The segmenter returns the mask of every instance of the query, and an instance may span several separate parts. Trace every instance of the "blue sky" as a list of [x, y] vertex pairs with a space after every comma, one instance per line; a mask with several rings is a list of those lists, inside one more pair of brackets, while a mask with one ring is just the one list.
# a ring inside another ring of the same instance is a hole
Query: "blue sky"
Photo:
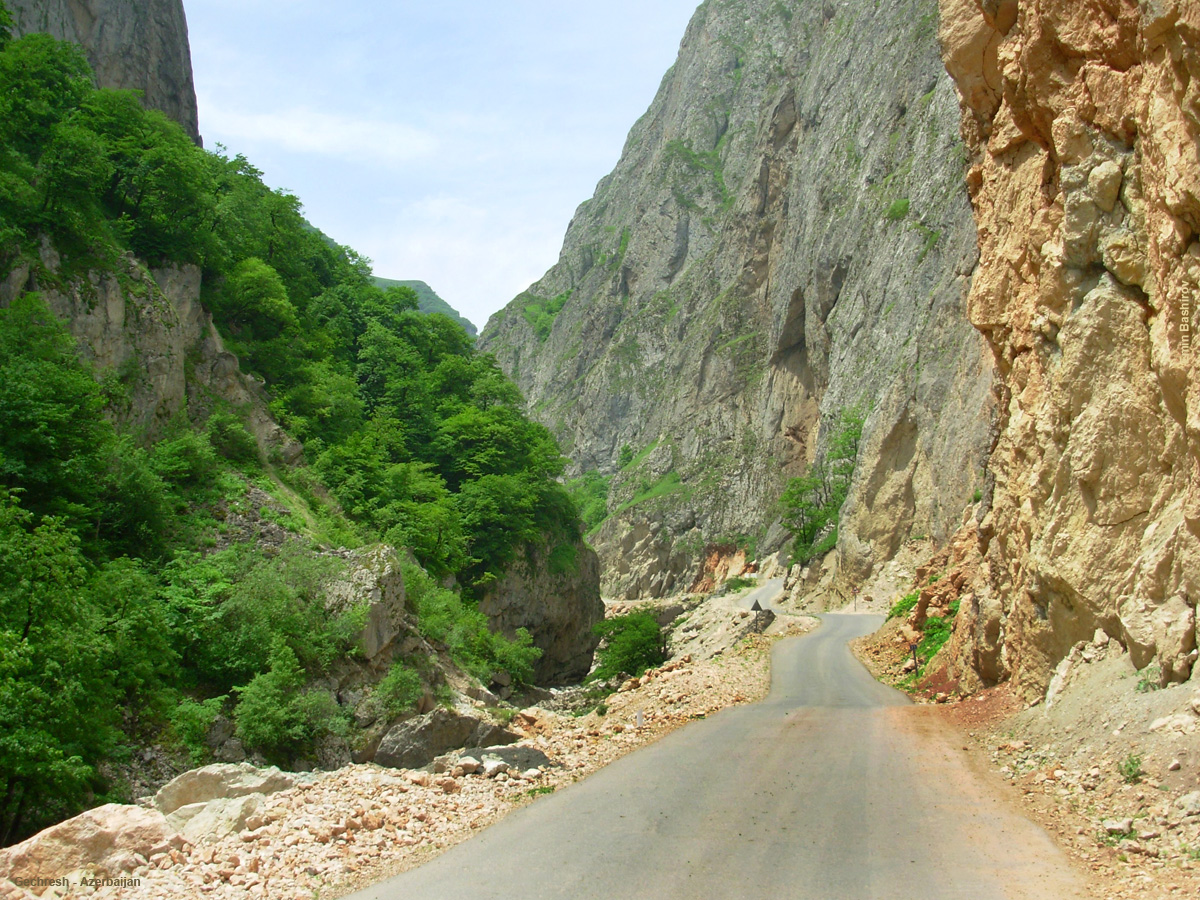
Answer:
[[553, 265], [574, 209], [615, 165], [629, 129], [648, 106], [676, 52], [698, 0], [609, 0], [601, 5], [526, 0], [443, 0], [439, 3], [352, 0], [344, 4], [298, 0], [186, 0], [202, 133], [209, 148], [220, 143], [249, 157], [271, 185], [296, 192], [315, 226], [374, 260], [377, 275], [423, 280], [478, 326]]

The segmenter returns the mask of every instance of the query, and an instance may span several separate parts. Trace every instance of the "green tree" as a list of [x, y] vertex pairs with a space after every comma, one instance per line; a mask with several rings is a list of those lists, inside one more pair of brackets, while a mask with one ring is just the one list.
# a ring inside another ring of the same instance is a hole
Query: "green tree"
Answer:
[[282, 279], [271, 266], [257, 258], [249, 258], [238, 264], [231, 273], [222, 292], [221, 307], [226, 322], [235, 328], [248, 330], [251, 336], [259, 340], [274, 338], [286, 332], [295, 332], [298, 327], [296, 311], [289, 299]]
[[14, 24], [11, 14], [4, 3], [0, 1], [0, 53], [4, 50], [11, 41]]
[[620, 616], [612, 617], [596, 625], [593, 631], [603, 639], [597, 655], [598, 665], [590, 677], [593, 680], [605, 680], [621, 675], [637, 677], [647, 670], [664, 662], [666, 658], [666, 648], [662, 630], [653, 616], [646, 611], [636, 611]]
[[117, 714], [104, 655], [104, 642], [99, 632], [103, 623], [82, 595], [87, 575], [77, 537], [54, 518], [37, 525], [9, 491], [0, 489], [0, 845], [75, 811], [95, 781], [95, 763], [117, 743]]
[[22, 490], [22, 504], [34, 514], [64, 516], [76, 522], [90, 521], [105, 463], [105, 451], [113, 445], [114, 437], [111, 426], [101, 417], [104, 401], [99, 386], [76, 356], [74, 341], [37, 295], [27, 294], [17, 299], [7, 310], [0, 310], [0, 486]]

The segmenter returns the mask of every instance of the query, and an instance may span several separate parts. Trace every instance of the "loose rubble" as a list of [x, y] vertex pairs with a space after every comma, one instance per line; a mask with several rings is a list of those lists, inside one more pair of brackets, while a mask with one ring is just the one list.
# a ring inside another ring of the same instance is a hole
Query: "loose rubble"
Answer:
[[[424, 769], [388, 769], [373, 765], [353, 765], [334, 772], [306, 775], [291, 787], [271, 793], [249, 793], [255, 805], [232, 833], [174, 837], [174, 843], [122, 859], [106, 884], [82, 884], [84, 871], [69, 872], [71, 888], [51, 887], [40, 897], [155, 898], [311, 900], [343, 894], [422, 863], [503, 817], [508, 811], [587, 776], [615, 759], [687, 723], [731, 706], [756, 701], [766, 694], [770, 682], [769, 650], [774, 637], [810, 631], [816, 621], [789, 617], [773, 626], [772, 636], [750, 635], [728, 651], [703, 661], [686, 655], [625, 684], [605, 701], [606, 711], [575, 717], [532, 707], [516, 713], [507, 727], [521, 739], [508, 747], [474, 749], [445, 754]], [[33, 896], [2, 876], [16, 877], [8, 853], [0, 853], [0, 900], [30, 900]], [[233, 801], [208, 797], [209, 804]]]

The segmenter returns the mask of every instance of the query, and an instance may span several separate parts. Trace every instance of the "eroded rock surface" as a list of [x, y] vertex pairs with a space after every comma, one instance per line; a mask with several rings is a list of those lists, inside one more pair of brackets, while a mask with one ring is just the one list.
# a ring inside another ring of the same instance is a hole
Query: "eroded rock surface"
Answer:
[[561, 545], [552, 553], [541, 547], [521, 555], [500, 580], [491, 585], [479, 605], [480, 611], [487, 615], [491, 629], [512, 638], [519, 628], [525, 628], [543, 653], [534, 665], [536, 683], [545, 685], [564, 684], [582, 680], [591, 668], [594, 652], [599, 640], [592, 630], [604, 617], [604, 605], [600, 597], [599, 561], [595, 552], [583, 543]]
[[132, 871], [154, 853], [181, 847], [183, 842], [159, 811], [124, 805], [109, 804], [91, 810], [42, 831], [25, 841], [0, 851], [0, 877], [16, 880], [56, 879], [81, 870], [88, 870], [103, 875], [114, 876]]
[[437, 709], [427, 714], [401, 723], [393, 727], [383, 738], [372, 759], [376, 764], [394, 768], [418, 768], [428, 765], [438, 757], [454, 749], [498, 746], [515, 742], [519, 737], [490, 722], [444, 709]]
[[1056, 666], [1078, 642], [1092, 640], [1097, 629], [1126, 645], [1136, 666], [1159, 665], [1163, 683], [1188, 679], [1195, 657], [1195, 603], [1200, 591], [1200, 415], [1194, 331], [1200, 288], [1200, 6], [1188, 0], [941, 0], [945, 63], [962, 97], [963, 134], [972, 156], [968, 181], [979, 225], [981, 257], [969, 300], [969, 319], [987, 339], [1000, 373], [1000, 427], [989, 465], [995, 486], [981, 511], [971, 604], [964, 604], [950, 668], [969, 685], [1011, 678], [1028, 698], [1044, 693]]
[[83, 46], [101, 87], [139, 90], [146, 106], [161, 111], [179, 123], [194, 139], [199, 140], [197, 105], [192, 69], [187, 24], [182, 0], [7, 0], [7, 5], [14, 16], [16, 36], [41, 31]]
[[116, 375], [128, 390], [128, 399], [110, 411], [120, 424], [155, 438], [159, 435], [182, 410], [201, 421], [217, 399], [243, 412], [245, 424], [255, 437], [264, 455], [273, 448], [288, 462], [299, 460], [303, 448], [272, 419], [263, 383], [241, 372], [237, 357], [228, 351], [200, 300], [201, 271], [190, 265], [156, 269], [146, 267], [128, 253], [108, 270], [94, 270], [85, 277], [60, 278], [61, 258], [48, 242], [43, 242], [36, 263], [23, 261], [0, 284], [0, 307], [6, 307], [23, 293], [36, 291], [76, 338], [81, 356], [95, 367], [99, 375]]
[[611, 518], [591, 539], [602, 557], [605, 595], [629, 600], [685, 591], [702, 576], [706, 549], [756, 535], [759, 553], [777, 550], [788, 536], [772, 524], [783, 483], [822, 455], [838, 410], [859, 402], [875, 404], [865, 429], [859, 473], [843, 518], [840, 562], [849, 574], [863, 575], [892, 557], [911, 533], [944, 539], [954, 532], [981, 481], [991, 428], [991, 365], [980, 337], [965, 320], [965, 296], [978, 249], [966, 191], [957, 105], [936, 44], [937, 6], [932, 0], [832, 4], [715, 0], [701, 5], [653, 104], [629, 134], [621, 161], [573, 217], [558, 265], [490, 322], [481, 340], [525, 392], [532, 414], [551, 427], [579, 470], [612, 475]]

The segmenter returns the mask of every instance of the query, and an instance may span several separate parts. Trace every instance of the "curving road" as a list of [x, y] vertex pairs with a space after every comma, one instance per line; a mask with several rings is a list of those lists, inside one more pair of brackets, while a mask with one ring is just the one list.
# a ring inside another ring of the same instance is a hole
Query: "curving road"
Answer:
[[1000, 900], [1064, 900], [1081, 895], [1081, 883], [1047, 835], [1014, 809], [987, 777], [974, 771], [944, 725], [873, 679], [848, 651], [846, 642], [879, 626], [879, 617], [828, 615], [815, 633], [775, 646], [772, 692], [762, 704], [729, 710], [685, 728], [613, 764], [584, 781], [539, 800], [426, 865], [352, 896], [352, 900], [714, 900], [914, 900]]

